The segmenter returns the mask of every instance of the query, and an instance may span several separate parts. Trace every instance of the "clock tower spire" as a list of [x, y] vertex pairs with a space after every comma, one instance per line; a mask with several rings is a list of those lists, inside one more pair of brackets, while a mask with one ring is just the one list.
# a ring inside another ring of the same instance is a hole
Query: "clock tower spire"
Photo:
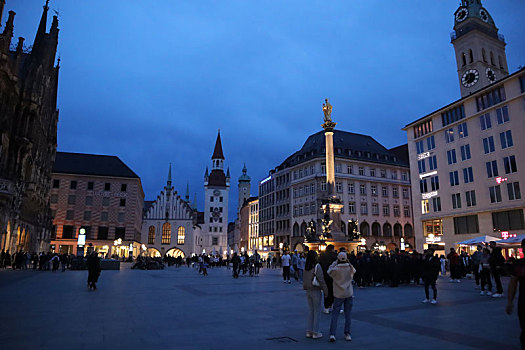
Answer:
[[462, 97], [466, 96], [508, 75], [508, 69], [505, 50], [506, 43], [503, 35], [499, 34], [494, 21], [489, 13], [483, 6], [480, 0], [462, 0], [460, 6], [456, 11], [454, 15], [455, 19], [454, 31], [451, 35], [451, 41], [455, 48], [458, 75]]

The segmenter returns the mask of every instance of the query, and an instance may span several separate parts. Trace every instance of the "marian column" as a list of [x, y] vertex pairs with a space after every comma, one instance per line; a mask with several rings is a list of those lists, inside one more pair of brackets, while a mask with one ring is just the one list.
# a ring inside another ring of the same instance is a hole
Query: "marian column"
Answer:
[[327, 225], [329, 233], [328, 236], [336, 240], [345, 240], [345, 233], [341, 231], [341, 211], [343, 205], [335, 193], [335, 165], [333, 139], [333, 130], [337, 123], [333, 122], [331, 118], [332, 106], [326, 98], [323, 105], [324, 121], [322, 126], [325, 131], [326, 174], [327, 191], [328, 195], [323, 207], [325, 214], [325, 221], [332, 221]]

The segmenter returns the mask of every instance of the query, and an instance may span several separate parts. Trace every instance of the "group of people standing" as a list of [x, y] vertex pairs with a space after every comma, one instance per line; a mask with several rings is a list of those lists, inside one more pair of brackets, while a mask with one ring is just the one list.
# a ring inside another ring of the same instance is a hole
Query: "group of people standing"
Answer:
[[52, 271], [54, 272], [58, 271], [61, 265], [62, 272], [71, 267], [73, 256], [65, 253], [63, 254], [52, 253], [50, 252], [46, 253], [42, 252], [40, 254], [20, 251], [13, 254], [3, 251], [0, 254], [0, 268], [3, 269], [10, 267], [14, 270], [27, 270], [29, 269], [43, 271]]

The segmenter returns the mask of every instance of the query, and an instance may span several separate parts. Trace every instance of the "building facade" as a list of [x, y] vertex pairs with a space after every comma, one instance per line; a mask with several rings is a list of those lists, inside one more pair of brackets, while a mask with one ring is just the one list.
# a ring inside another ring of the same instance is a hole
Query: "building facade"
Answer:
[[525, 175], [521, 172], [525, 167], [525, 142], [518, 136], [525, 132], [525, 68], [508, 76], [505, 52], [505, 43], [488, 11], [477, 1], [463, 1], [455, 14], [455, 31], [452, 37], [457, 59], [459, 81], [462, 98], [407, 125], [404, 129], [407, 133], [409, 147], [416, 242], [418, 249], [432, 247], [440, 251], [447, 251], [461, 241], [485, 235], [503, 238], [511, 234], [524, 234], [523, 201], [520, 187], [525, 181]]
[[189, 193], [188, 188], [184, 199], [180, 196], [172, 185], [172, 173], [170, 164], [167, 182], [163, 189], [154, 201], [147, 201], [142, 226], [142, 234], [141, 241], [146, 247], [146, 255], [151, 256], [160, 256], [185, 257], [190, 256], [195, 253], [200, 253], [195, 251], [196, 239], [201, 229], [197, 224], [197, 212], [193, 209], [189, 200]]
[[252, 197], [247, 201], [248, 209], [248, 250], [251, 251], [258, 249], [261, 253], [264, 250], [263, 245], [263, 241], [259, 237], [258, 231], [259, 227], [259, 202], [258, 197]]
[[[49, 204], [49, 188], [51, 181], [51, 172], [54, 161], [57, 144], [57, 126], [58, 118], [57, 101], [59, 65], [55, 63], [56, 52], [58, 43], [58, 19], [54, 15], [49, 34], [47, 30], [48, 5], [45, 5], [31, 51], [24, 46], [24, 38], [20, 38], [15, 46], [11, 47], [13, 34], [15, 12], [11, 11], [0, 37], [0, 249], [12, 252], [16, 250], [33, 251], [45, 251], [49, 249], [53, 221]], [[0, 23], [1, 23], [5, 0], [0, 0]]]
[[[335, 171], [335, 192], [344, 205], [341, 216], [342, 231], [349, 235], [349, 220], [358, 220], [360, 230], [368, 248], [376, 248], [383, 246], [387, 249], [401, 248], [402, 244], [414, 245], [409, 172], [406, 145], [388, 150], [369, 136], [334, 130]], [[270, 172], [270, 176], [259, 183], [259, 235], [263, 240], [263, 248], [274, 251], [288, 247], [293, 250], [302, 251], [304, 238], [311, 221], [316, 232], [320, 232], [324, 214], [321, 209], [322, 203], [327, 197], [324, 141], [324, 135], [322, 131], [310, 136], [300, 150], [289, 157], [280, 165]]]
[[144, 195], [140, 178], [124, 163], [117, 156], [111, 156], [75, 153], [57, 152], [51, 180], [50, 202], [53, 219], [53, 238], [51, 242], [51, 249], [56, 252], [77, 254], [78, 238], [81, 229], [85, 229], [86, 237], [86, 245], [91, 245], [101, 256], [111, 256], [116, 255], [120, 257], [137, 256], [141, 253], [141, 244], [142, 216], [144, 201]]

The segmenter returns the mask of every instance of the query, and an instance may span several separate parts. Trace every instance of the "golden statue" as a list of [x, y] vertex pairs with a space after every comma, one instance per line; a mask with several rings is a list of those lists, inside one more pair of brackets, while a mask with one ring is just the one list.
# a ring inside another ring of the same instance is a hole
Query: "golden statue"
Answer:
[[332, 106], [328, 101], [328, 99], [325, 99], [325, 103], [323, 105], [324, 121], [327, 122], [332, 122], [331, 117], [332, 110]]

